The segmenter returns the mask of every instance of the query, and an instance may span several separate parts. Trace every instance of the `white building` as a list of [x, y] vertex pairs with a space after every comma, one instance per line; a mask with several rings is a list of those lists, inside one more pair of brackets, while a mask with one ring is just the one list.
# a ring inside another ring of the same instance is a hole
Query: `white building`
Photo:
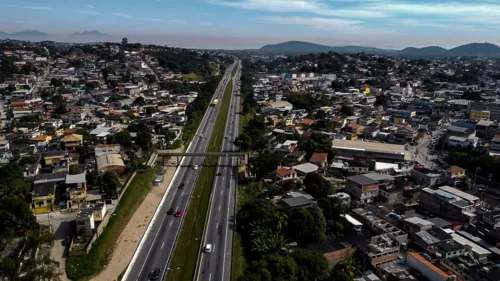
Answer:
[[477, 145], [479, 140], [478, 137], [467, 137], [469, 138], [464, 137], [452, 136], [450, 138], [449, 136], [447, 143], [449, 146], [466, 148], [469, 147], [475, 148]]

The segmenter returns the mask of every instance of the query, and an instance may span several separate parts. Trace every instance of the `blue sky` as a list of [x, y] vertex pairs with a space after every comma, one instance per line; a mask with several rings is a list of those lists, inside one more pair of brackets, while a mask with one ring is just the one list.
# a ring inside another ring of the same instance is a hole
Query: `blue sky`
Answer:
[[95, 29], [108, 34], [147, 36], [183, 36], [220, 38], [221, 47], [235, 45], [231, 40], [240, 42], [239, 47], [257, 47], [266, 43], [275, 43], [285, 40], [304, 40], [333, 45], [343, 45], [350, 44], [400, 48], [408, 46], [420, 46], [437, 45], [449, 47], [471, 42], [490, 42], [500, 44], [500, 0], [457, 0], [453, 1], [381, 0], [0, 0], [0, 30], [9, 32], [27, 29], [37, 29], [45, 32], [62, 34]]

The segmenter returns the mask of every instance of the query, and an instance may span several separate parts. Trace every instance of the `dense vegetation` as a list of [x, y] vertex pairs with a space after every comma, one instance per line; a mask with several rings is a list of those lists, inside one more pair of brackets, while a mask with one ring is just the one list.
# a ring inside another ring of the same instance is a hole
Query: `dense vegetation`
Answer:
[[[357, 267], [350, 266], [352, 261], [348, 260], [329, 271], [327, 260], [323, 255], [307, 248], [309, 244], [331, 239], [338, 239], [350, 231], [340, 215], [346, 212], [344, 205], [336, 199], [325, 197], [334, 190], [331, 184], [323, 179], [318, 175], [309, 175], [305, 181], [306, 189], [313, 194], [318, 201], [318, 205], [314, 207], [293, 209], [277, 209], [270, 200], [265, 198], [264, 187], [259, 183], [254, 183], [245, 188], [252, 188], [252, 194], [257, 196], [253, 199], [246, 201], [237, 214], [237, 231], [241, 237], [241, 241], [248, 266], [245, 274], [240, 277], [239, 281], [284, 280], [352, 280], [357, 273]], [[300, 248], [291, 253], [282, 249], [289, 242], [297, 242]]]

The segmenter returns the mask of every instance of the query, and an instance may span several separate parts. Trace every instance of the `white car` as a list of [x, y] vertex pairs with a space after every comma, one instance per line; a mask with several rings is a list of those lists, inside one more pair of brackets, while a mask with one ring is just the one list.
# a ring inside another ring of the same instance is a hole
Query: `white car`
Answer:
[[200, 167], [198, 165], [194, 165], [193, 168], [195, 170], [196, 170]]
[[212, 250], [212, 245], [211, 244], [207, 244], [205, 247], [204, 251], [207, 253], [210, 253]]

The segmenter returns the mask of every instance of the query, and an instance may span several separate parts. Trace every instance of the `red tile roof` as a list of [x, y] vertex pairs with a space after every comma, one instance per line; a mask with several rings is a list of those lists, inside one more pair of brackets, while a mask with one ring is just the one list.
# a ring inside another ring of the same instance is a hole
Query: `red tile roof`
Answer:
[[462, 173], [466, 172], [466, 170], [458, 166], [451, 166], [447, 171], [452, 174], [458, 173]]
[[323, 163], [327, 161], [327, 158], [328, 154], [326, 153], [313, 153], [313, 154], [310, 159], [309, 162], [316, 163]]
[[288, 176], [288, 175], [296, 173], [294, 170], [282, 168], [280, 168], [276, 170], [276, 174], [280, 175], [282, 177]]

